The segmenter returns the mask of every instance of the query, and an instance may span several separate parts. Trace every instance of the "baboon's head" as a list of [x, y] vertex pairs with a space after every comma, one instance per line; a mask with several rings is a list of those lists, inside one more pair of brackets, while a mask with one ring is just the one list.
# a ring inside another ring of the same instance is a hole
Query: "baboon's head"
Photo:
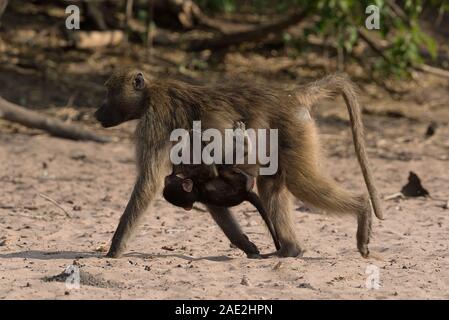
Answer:
[[181, 177], [174, 174], [165, 177], [165, 183], [163, 191], [163, 197], [170, 203], [176, 206], [184, 208], [186, 210], [191, 210], [193, 206], [194, 202], [198, 200], [198, 190], [194, 186], [194, 182], [189, 178]]
[[129, 120], [138, 119], [140, 118], [148, 102], [147, 82], [143, 72], [136, 70], [123, 70], [114, 73], [105, 84], [107, 91], [106, 97], [102, 105], [95, 113], [96, 119], [101, 123], [103, 127], [113, 127]]

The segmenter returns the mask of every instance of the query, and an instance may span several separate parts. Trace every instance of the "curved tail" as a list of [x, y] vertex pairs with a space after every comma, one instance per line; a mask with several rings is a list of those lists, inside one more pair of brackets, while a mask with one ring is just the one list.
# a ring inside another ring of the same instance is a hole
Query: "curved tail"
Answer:
[[356, 153], [364, 178], [370, 197], [374, 212], [377, 218], [383, 219], [383, 211], [381, 206], [380, 199], [369, 164], [368, 158], [365, 146], [363, 125], [362, 122], [361, 109], [357, 97], [355, 85], [349, 79], [345, 74], [335, 74], [326, 77], [313, 83], [303, 86], [295, 92], [297, 98], [301, 103], [309, 108], [320, 100], [334, 96], [337, 94], [342, 94], [346, 104], [350, 118], [351, 127], [354, 145]]

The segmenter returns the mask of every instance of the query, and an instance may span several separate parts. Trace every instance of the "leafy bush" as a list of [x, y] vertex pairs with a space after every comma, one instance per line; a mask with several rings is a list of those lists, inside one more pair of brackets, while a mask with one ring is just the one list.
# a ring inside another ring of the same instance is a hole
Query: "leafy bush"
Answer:
[[[424, 33], [417, 23], [423, 7], [423, 0], [403, 0], [401, 6], [394, 6], [393, 0], [319, 0], [315, 1], [299, 0], [280, 0], [276, 1], [262, 0], [197, 0], [198, 5], [207, 10], [226, 12], [232, 12], [237, 10], [241, 7], [249, 7], [256, 12], [286, 12], [291, 9], [312, 6], [310, 14], [315, 16], [317, 20], [314, 26], [305, 30], [304, 36], [314, 34], [322, 38], [331, 37], [335, 39], [337, 47], [347, 54], [352, 54], [354, 46], [361, 41], [359, 30], [363, 29], [372, 39], [386, 39], [389, 44], [386, 48], [381, 48], [382, 54], [378, 52], [374, 62], [368, 64], [383, 74], [402, 76], [407, 75], [410, 67], [423, 62], [419, 52], [419, 47], [425, 47], [432, 55], [436, 54], [437, 47], [435, 41]], [[365, 25], [365, 21], [368, 15], [364, 12], [368, 6], [374, 4], [379, 8], [380, 16], [380, 29], [367, 32]], [[432, 0], [425, 2], [441, 11], [449, 11], [449, 0]], [[290, 37], [285, 38], [295, 42]]]

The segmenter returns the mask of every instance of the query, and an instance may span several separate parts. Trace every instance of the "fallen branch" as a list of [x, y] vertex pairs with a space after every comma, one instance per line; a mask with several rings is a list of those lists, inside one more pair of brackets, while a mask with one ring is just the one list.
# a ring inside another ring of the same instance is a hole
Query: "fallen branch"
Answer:
[[301, 11], [294, 13], [286, 18], [280, 20], [273, 23], [266, 24], [249, 30], [226, 34], [222, 34], [214, 38], [209, 39], [193, 40], [190, 42], [187, 49], [194, 51], [199, 51], [207, 49], [220, 49], [225, 48], [245, 42], [257, 42], [267, 37], [271, 34], [277, 34], [292, 26], [297, 24], [303, 20], [308, 14], [309, 10], [305, 9]]
[[449, 78], [449, 71], [439, 68], [424, 64], [423, 65], [419, 65], [415, 67], [417, 69], [421, 71], [425, 72], [438, 76], [446, 78]]
[[38, 112], [32, 111], [20, 106], [7, 101], [0, 97], [0, 118], [23, 125], [30, 128], [34, 128], [43, 130], [51, 134], [51, 135], [63, 138], [75, 140], [88, 140], [102, 143], [109, 142], [113, 139], [100, 136], [92, 132], [75, 125], [65, 123], [58, 119], [39, 114]]
[[123, 31], [119, 30], [112, 30], [110, 31], [80, 31], [69, 33], [70, 40], [76, 48], [83, 49], [93, 49], [101, 47], [112, 47], [117, 46], [123, 43], [125, 39], [125, 35]]

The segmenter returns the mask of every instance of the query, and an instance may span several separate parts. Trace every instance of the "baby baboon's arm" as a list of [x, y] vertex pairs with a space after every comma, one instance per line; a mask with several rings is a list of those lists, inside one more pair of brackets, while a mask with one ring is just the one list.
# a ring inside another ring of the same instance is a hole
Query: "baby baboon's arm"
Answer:
[[260, 258], [260, 253], [256, 245], [251, 242], [241, 229], [239, 225], [228, 208], [219, 207], [207, 205], [208, 210], [209, 209], [210, 213], [214, 220], [219, 226], [231, 242], [234, 245], [246, 253], [249, 258]]

